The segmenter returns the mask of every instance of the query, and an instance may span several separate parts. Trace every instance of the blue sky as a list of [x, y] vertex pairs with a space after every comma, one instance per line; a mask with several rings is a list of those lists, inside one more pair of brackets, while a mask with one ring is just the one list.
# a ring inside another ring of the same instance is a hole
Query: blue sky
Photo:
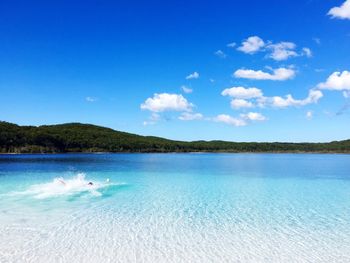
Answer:
[[235, 141], [325, 141], [350, 139], [350, 0], [270, 1], [48, 1], [0, 1], [0, 120], [26, 125], [36, 125], [75, 122], [91, 123], [129, 132], [183, 140], [216, 139]]

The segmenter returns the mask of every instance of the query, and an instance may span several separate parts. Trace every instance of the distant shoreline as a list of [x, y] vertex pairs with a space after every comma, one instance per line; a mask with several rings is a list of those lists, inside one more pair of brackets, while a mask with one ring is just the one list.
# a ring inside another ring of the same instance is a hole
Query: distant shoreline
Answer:
[[328, 152], [323, 151], [315, 152], [314, 151], [310, 152], [304, 151], [305, 152], [299, 151], [289, 151], [273, 152], [269, 151], [265, 152], [247, 152], [219, 151], [203, 151], [199, 152], [57, 152], [53, 153], [53, 152], [30, 153], [0, 153], [0, 157], [2, 155], [66, 155], [73, 154], [71, 155], [86, 154], [98, 155], [101, 154], [321, 154], [339, 154], [350, 155], [350, 152], [336, 152], [332, 151]]
[[0, 153], [7, 154], [53, 154], [76, 153], [94, 153], [98, 154], [105, 153], [317, 153], [321, 154], [340, 153], [350, 153], [350, 140], [336, 141], [321, 143], [309, 143], [303, 142], [299, 143], [281, 142], [233, 142], [217, 140], [207, 141], [178, 141], [152, 136], [143, 136], [115, 130], [108, 128], [89, 124], [75, 123], [70, 123], [54, 125], [32, 126], [21, 126], [11, 123], [0, 121]]

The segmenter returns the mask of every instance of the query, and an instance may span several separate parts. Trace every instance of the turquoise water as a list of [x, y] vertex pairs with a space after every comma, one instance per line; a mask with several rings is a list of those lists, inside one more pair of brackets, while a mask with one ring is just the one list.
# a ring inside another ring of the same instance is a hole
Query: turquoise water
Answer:
[[0, 262], [350, 262], [350, 155], [302, 154], [69, 154], [65, 155], [0, 155]]

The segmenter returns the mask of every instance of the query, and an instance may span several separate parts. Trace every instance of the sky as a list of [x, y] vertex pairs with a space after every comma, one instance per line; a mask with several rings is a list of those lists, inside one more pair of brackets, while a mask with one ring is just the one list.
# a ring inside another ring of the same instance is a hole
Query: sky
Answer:
[[181, 1], [120, 1], [34, 1], [2, 0], [0, 4], [0, 120], [23, 125], [40, 125], [73, 122], [90, 123], [137, 134], [158, 136], [179, 140], [277, 141], [294, 142], [323, 142], [350, 138], [350, 0], [244, 1]]

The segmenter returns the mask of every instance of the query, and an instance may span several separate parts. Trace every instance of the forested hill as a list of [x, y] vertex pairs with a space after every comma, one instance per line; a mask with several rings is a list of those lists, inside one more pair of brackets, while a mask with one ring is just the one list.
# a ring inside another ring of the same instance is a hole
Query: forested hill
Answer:
[[56, 153], [79, 152], [329, 152], [350, 153], [350, 140], [325, 143], [253, 143], [249, 142], [245, 143], [218, 141], [197, 141], [189, 142], [175, 141], [157, 137], [145, 136], [141, 136], [94, 125], [77, 123], [72, 123], [56, 125], [32, 126], [20, 126], [6, 122], [0, 122], [0, 153]]

